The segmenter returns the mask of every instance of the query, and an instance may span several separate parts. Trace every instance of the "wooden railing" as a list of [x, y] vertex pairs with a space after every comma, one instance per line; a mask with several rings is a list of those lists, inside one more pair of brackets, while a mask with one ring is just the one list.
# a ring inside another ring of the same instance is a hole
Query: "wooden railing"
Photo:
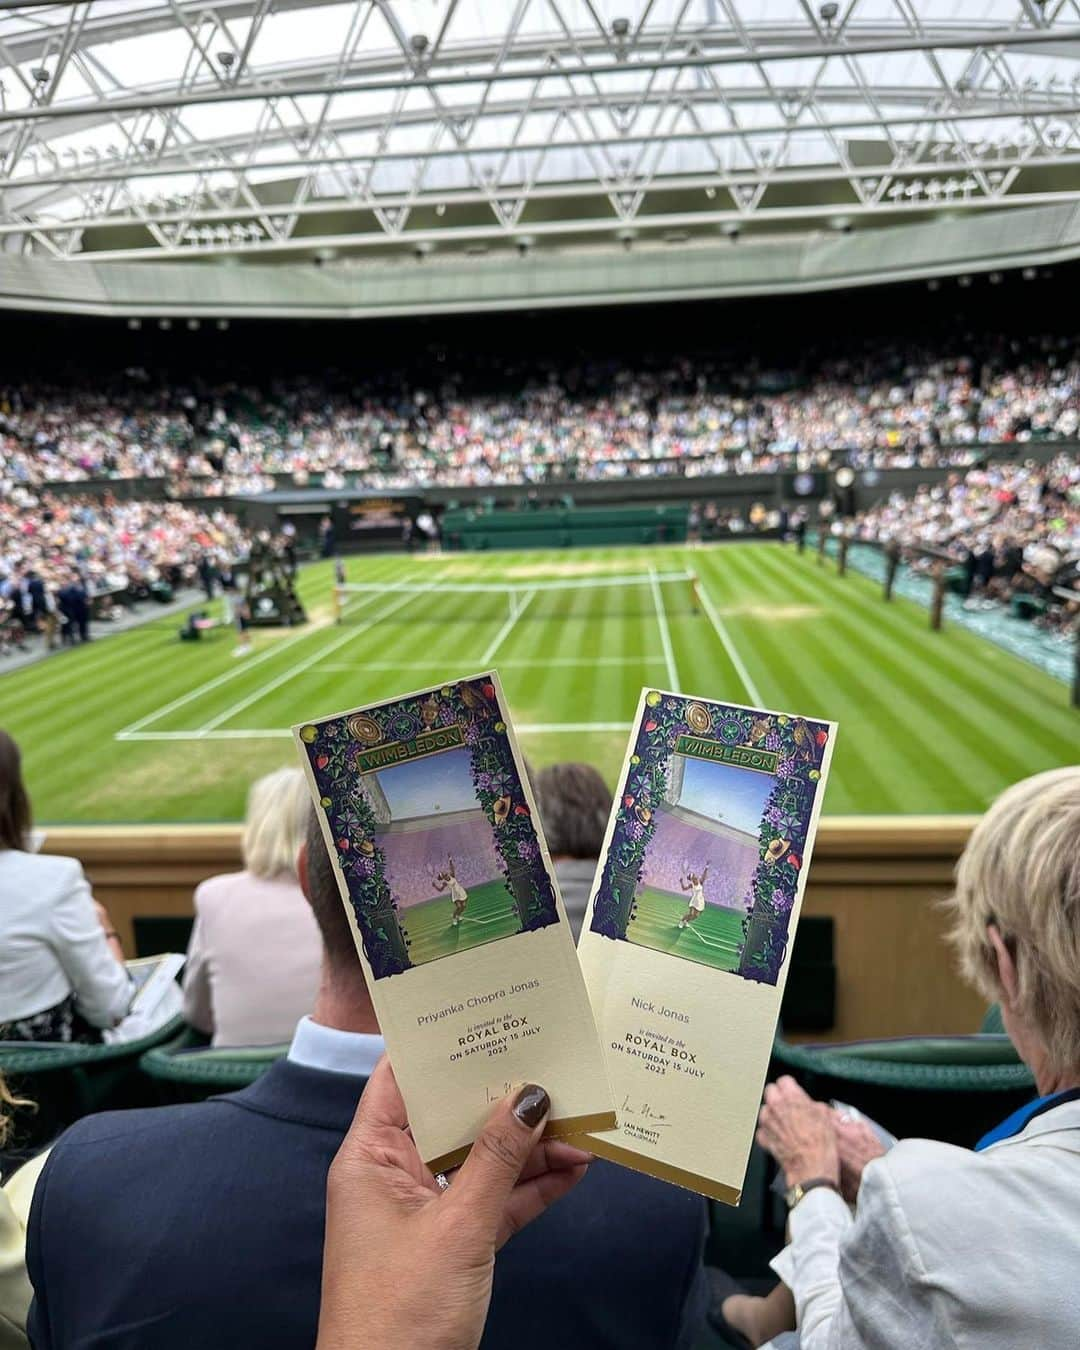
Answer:
[[[949, 893], [954, 864], [977, 818], [957, 817], [827, 817], [821, 822], [804, 908], [806, 915], [831, 915], [835, 922], [838, 981], [837, 1020], [831, 1039], [976, 1030], [984, 1008], [982, 1001], [959, 981], [945, 935], [947, 924], [939, 902]], [[80, 858], [98, 898], [109, 909], [127, 951], [134, 952], [132, 922], [134, 916], [189, 915], [194, 887], [208, 876], [240, 868], [240, 827], [220, 826], [53, 828], [47, 834], [45, 851]]]

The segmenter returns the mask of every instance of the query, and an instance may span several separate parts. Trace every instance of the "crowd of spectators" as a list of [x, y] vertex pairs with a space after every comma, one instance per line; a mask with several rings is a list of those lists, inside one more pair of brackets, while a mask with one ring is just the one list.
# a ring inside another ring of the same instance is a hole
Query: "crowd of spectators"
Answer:
[[512, 361], [454, 370], [446, 352], [412, 368], [360, 379], [335, 373], [263, 384], [202, 385], [151, 378], [145, 371], [129, 371], [115, 387], [11, 387], [0, 396], [0, 486], [103, 478], [165, 478], [172, 494], [217, 496], [270, 489], [277, 474], [303, 486], [316, 474], [323, 486], [383, 488], [465, 486], [605, 479], [647, 475], [701, 476], [822, 467], [844, 461], [857, 468], [969, 466], [988, 444], [1035, 439], [1076, 439], [1080, 431], [1080, 360], [1070, 343], [1047, 339], [1021, 345], [982, 342], [977, 355], [949, 354], [880, 343], [851, 358], [810, 360], [800, 368], [769, 369], [736, 357], [689, 357], [635, 365], [600, 360], [582, 365]]
[[211, 568], [220, 576], [247, 552], [247, 537], [234, 517], [221, 509], [210, 512], [171, 502], [120, 502], [107, 495], [99, 499], [88, 496], [62, 497], [21, 485], [0, 496], [0, 653], [23, 646], [36, 635], [49, 647], [87, 640], [90, 613], [103, 605], [130, 604], [154, 594], [165, 600], [179, 588], [203, 583]]
[[[964, 595], [969, 606], [991, 605], [1027, 596], [1034, 602], [1029, 613], [1039, 624], [1064, 630], [1071, 627], [1080, 607], [1080, 458], [1065, 452], [1048, 463], [995, 463], [949, 476], [947, 482], [919, 488], [911, 497], [894, 492], [885, 503], [861, 515], [856, 524], [856, 536], [885, 543], [896, 542], [909, 551], [916, 566], [931, 567], [935, 558], [950, 559], [964, 569]], [[1076, 601], [1066, 599], [1069, 591], [1076, 591]]]

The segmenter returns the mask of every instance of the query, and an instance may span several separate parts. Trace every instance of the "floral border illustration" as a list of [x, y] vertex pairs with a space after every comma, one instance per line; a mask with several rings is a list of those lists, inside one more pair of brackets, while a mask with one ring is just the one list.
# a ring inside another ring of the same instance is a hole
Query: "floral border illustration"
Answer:
[[490, 821], [507, 888], [518, 912], [521, 932], [539, 929], [559, 921], [554, 889], [547, 871], [494, 684], [485, 678], [446, 685], [363, 711], [307, 724], [299, 732], [319, 791], [319, 806], [325, 811], [368, 963], [376, 980], [412, 969], [406, 920], [400, 916], [386, 875], [386, 858], [378, 840], [378, 822], [359, 767], [359, 756], [379, 745], [409, 741], [428, 732], [457, 726], [468, 750], [477, 800]]
[[786, 952], [791, 918], [816, 795], [821, 786], [821, 765], [829, 733], [829, 725], [796, 717], [766, 713], [650, 691], [620, 793], [619, 809], [594, 906], [590, 931], [615, 940], [627, 940], [646, 854], [656, 828], [656, 811], [666, 799], [668, 768], [679, 736], [686, 735], [731, 746], [763, 749], [777, 754], [776, 780], [764, 807], [759, 828], [759, 860], [748, 890], [740, 961], [735, 973], [751, 981], [776, 985]]

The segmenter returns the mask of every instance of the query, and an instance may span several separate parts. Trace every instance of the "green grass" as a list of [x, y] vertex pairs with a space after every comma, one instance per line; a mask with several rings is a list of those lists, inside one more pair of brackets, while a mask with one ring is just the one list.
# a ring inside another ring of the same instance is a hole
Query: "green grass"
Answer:
[[453, 908], [451, 899], [442, 896], [411, 906], [400, 914], [399, 924], [410, 941], [409, 956], [414, 965], [423, 964], [509, 936], [520, 930], [520, 920], [505, 884], [499, 879], [469, 889], [466, 909], [458, 925], [451, 924]]
[[688, 910], [688, 898], [645, 886], [635, 897], [636, 914], [629, 924], [626, 938], [635, 944], [676, 955], [720, 970], [732, 970], [738, 965], [742, 944], [743, 913], [707, 904], [700, 916], [681, 930], [678, 925]]
[[[875, 583], [775, 543], [739, 544], [706, 548], [614, 549], [411, 558], [390, 556], [349, 559], [349, 579], [389, 586], [402, 581], [529, 581], [545, 574], [694, 569], [727, 641], [706, 615], [675, 604], [667, 615], [670, 661], [653, 604], [621, 602], [589, 617], [590, 593], [572, 592], [561, 617], [545, 617], [539, 604], [507, 630], [504, 613], [489, 605], [481, 619], [469, 618], [459, 597], [424, 599], [375, 622], [397, 599], [386, 592], [365, 598], [340, 628], [329, 623], [330, 567], [321, 563], [303, 571], [300, 589], [315, 622], [295, 633], [256, 633], [254, 655], [235, 661], [229, 633], [192, 645], [176, 640], [179, 617], [97, 642], [0, 678], [0, 721], [22, 744], [28, 781], [40, 822], [232, 821], [242, 817], [247, 786], [258, 775], [296, 758], [285, 731], [292, 723], [401, 694], [493, 665], [501, 672], [524, 750], [535, 766], [566, 759], [592, 760], [614, 785], [640, 688], [648, 684], [749, 704], [840, 721], [841, 729], [824, 807], [829, 814], [978, 812], [1004, 786], [1028, 774], [1080, 759], [1080, 721], [1064, 685], [960, 628], [931, 633], [924, 610], [902, 599], [886, 607]], [[115, 739], [132, 726], [140, 739]]]

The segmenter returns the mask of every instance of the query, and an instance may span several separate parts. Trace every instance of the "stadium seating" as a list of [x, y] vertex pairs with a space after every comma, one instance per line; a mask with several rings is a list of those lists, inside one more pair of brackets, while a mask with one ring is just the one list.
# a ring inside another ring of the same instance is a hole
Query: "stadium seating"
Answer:
[[64, 1127], [83, 1116], [98, 1111], [142, 1104], [147, 1100], [146, 1082], [137, 1071], [142, 1054], [177, 1034], [183, 1024], [179, 1016], [143, 1038], [113, 1045], [30, 1042], [0, 1042], [0, 1071], [19, 1092], [36, 1104], [36, 1110], [20, 1114], [15, 1144], [21, 1148], [31, 1148], [48, 1142]]
[[840, 1100], [869, 1115], [899, 1137], [927, 1136], [971, 1147], [981, 1135], [1032, 1096], [1035, 1082], [1006, 1035], [981, 1033], [973, 1036], [912, 1037], [814, 1046], [794, 1045], [779, 1035], [774, 1043], [771, 1078], [785, 1072], [795, 1077], [811, 1095], [821, 1100]]
[[199, 1101], [211, 1096], [248, 1086], [289, 1050], [287, 1045], [239, 1048], [209, 1048], [207, 1038], [189, 1026], [184, 1026], [177, 1032], [174, 1026], [170, 1039], [147, 1050], [139, 1061], [140, 1070], [154, 1083], [157, 1097], [164, 1102]]

